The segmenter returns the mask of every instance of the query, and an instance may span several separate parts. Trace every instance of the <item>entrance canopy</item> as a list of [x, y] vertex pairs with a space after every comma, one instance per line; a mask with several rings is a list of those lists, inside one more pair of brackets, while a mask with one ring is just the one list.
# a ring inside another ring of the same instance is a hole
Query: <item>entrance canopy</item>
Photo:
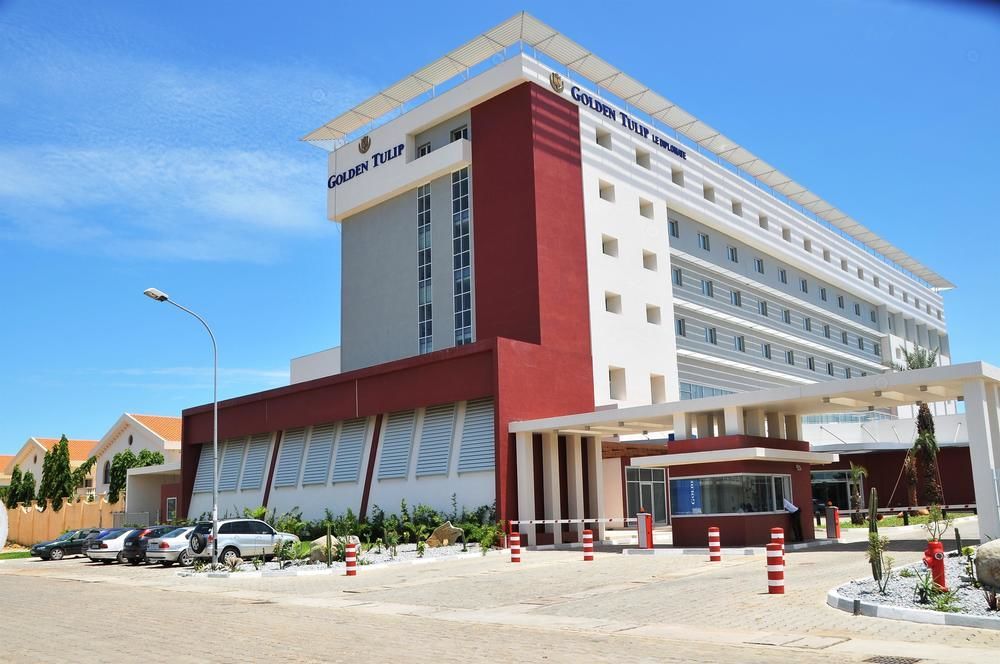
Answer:
[[620, 439], [624, 436], [647, 435], [656, 432], [672, 432], [677, 440], [715, 436], [746, 435], [795, 440], [801, 439], [801, 419], [803, 415], [853, 411], [861, 411], [930, 402], [955, 400], [964, 402], [981, 536], [985, 540], [1000, 537], [1000, 479], [997, 474], [997, 465], [1000, 460], [1000, 368], [981, 362], [974, 362], [849, 379], [825, 381], [806, 385], [754, 391], [705, 398], [590, 412], [511, 423], [508, 430], [522, 440], [534, 434]]

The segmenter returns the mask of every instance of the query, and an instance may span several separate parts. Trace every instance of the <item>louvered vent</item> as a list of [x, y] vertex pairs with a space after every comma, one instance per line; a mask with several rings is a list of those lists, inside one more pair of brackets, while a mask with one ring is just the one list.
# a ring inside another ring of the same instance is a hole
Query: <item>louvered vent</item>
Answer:
[[305, 428], [284, 431], [280, 445], [278, 463], [274, 478], [274, 487], [295, 486], [298, 482], [299, 473], [301, 468], [305, 437]]
[[233, 439], [226, 442], [221, 458], [219, 485], [219, 491], [231, 491], [236, 489], [239, 478], [245, 447], [245, 439]]
[[404, 478], [408, 475], [410, 454], [413, 436], [414, 411], [400, 411], [388, 415], [381, 450], [378, 479], [397, 478]]
[[328, 479], [336, 425], [331, 424], [314, 427], [311, 433], [302, 484], [304, 485], [326, 484]]
[[261, 488], [263, 481], [265, 468], [267, 464], [267, 457], [271, 442], [271, 433], [254, 435], [250, 440], [240, 486], [241, 490], [257, 490]]
[[333, 474], [333, 482], [358, 482], [362, 454], [364, 447], [367, 422], [366, 418], [360, 418], [343, 422], [337, 446], [336, 457]]
[[213, 459], [213, 447], [212, 443], [202, 444], [193, 490], [194, 493], [212, 492], [213, 486], [214, 460]]
[[458, 472], [490, 470], [494, 469], [494, 410], [492, 398], [467, 402], [462, 436]]
[[427, 408], [421, 432], [416, 472], [418, 476], [448, 474], [451, 446], [454, 429], [455, 411], [455, 404], [444, 405]]

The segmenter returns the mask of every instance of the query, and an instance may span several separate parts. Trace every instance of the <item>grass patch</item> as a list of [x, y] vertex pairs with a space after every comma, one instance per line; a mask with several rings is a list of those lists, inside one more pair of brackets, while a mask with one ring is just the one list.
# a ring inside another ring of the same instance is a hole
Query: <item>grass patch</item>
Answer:
[[[894, 527], [906, 525], [903, 519], [894, 515], [885, 517], [878, 523], [880, 527]], [[923, 525], [929, 522], [929, 515], [918, 516], [914, 515], [909, 518], [909, 525]], [[867, 517], [862, 524], [854, 524], [849, 522], [842, 522], [842, 527], [847, 528], [868, 528], [868, 521]], [[974, 512], [949, 512], [949, 518], [958, 518], [970, 516], [974, 516]]]
[[0, 553], [0, 560], [30, 558], [31, 556], [30, 551], [12, 551], [10, 552]]

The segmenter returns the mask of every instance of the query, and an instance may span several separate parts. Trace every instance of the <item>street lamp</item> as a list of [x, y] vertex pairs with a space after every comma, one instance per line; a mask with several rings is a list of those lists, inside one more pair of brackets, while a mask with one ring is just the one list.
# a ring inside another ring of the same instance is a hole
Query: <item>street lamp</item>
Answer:
[[216, 340], [211, 328], [203, 318], [191, 310], [171, 300], [167, 294], [155, 288], [148, 288], [143, 293], [148, 297], [159, 302], [166, 302], [178, 308], [196, 318], [206, 329], [211, 339], [213, 354], [213, 493], [212, 516], [212, 565], [214, 570], [218, 564], [218, 490], [219, 468], [218, 445], [218, 398], [217, 394], [218, 356]]

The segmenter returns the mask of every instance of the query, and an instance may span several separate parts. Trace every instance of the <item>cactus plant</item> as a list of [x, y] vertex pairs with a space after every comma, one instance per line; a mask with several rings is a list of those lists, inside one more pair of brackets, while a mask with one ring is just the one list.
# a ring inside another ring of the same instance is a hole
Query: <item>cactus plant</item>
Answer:
[[877, 511], [878, 505], [877, 490], [872, 487], [869, 502], [869, 532], [867, 556], [872, 570], [872, 575], [879, 589], [880, 593], [884, 594], [892, 575], [893, 559], [884, 555], [889, 541], [887, 537], [880, 536], [878, 528]]

